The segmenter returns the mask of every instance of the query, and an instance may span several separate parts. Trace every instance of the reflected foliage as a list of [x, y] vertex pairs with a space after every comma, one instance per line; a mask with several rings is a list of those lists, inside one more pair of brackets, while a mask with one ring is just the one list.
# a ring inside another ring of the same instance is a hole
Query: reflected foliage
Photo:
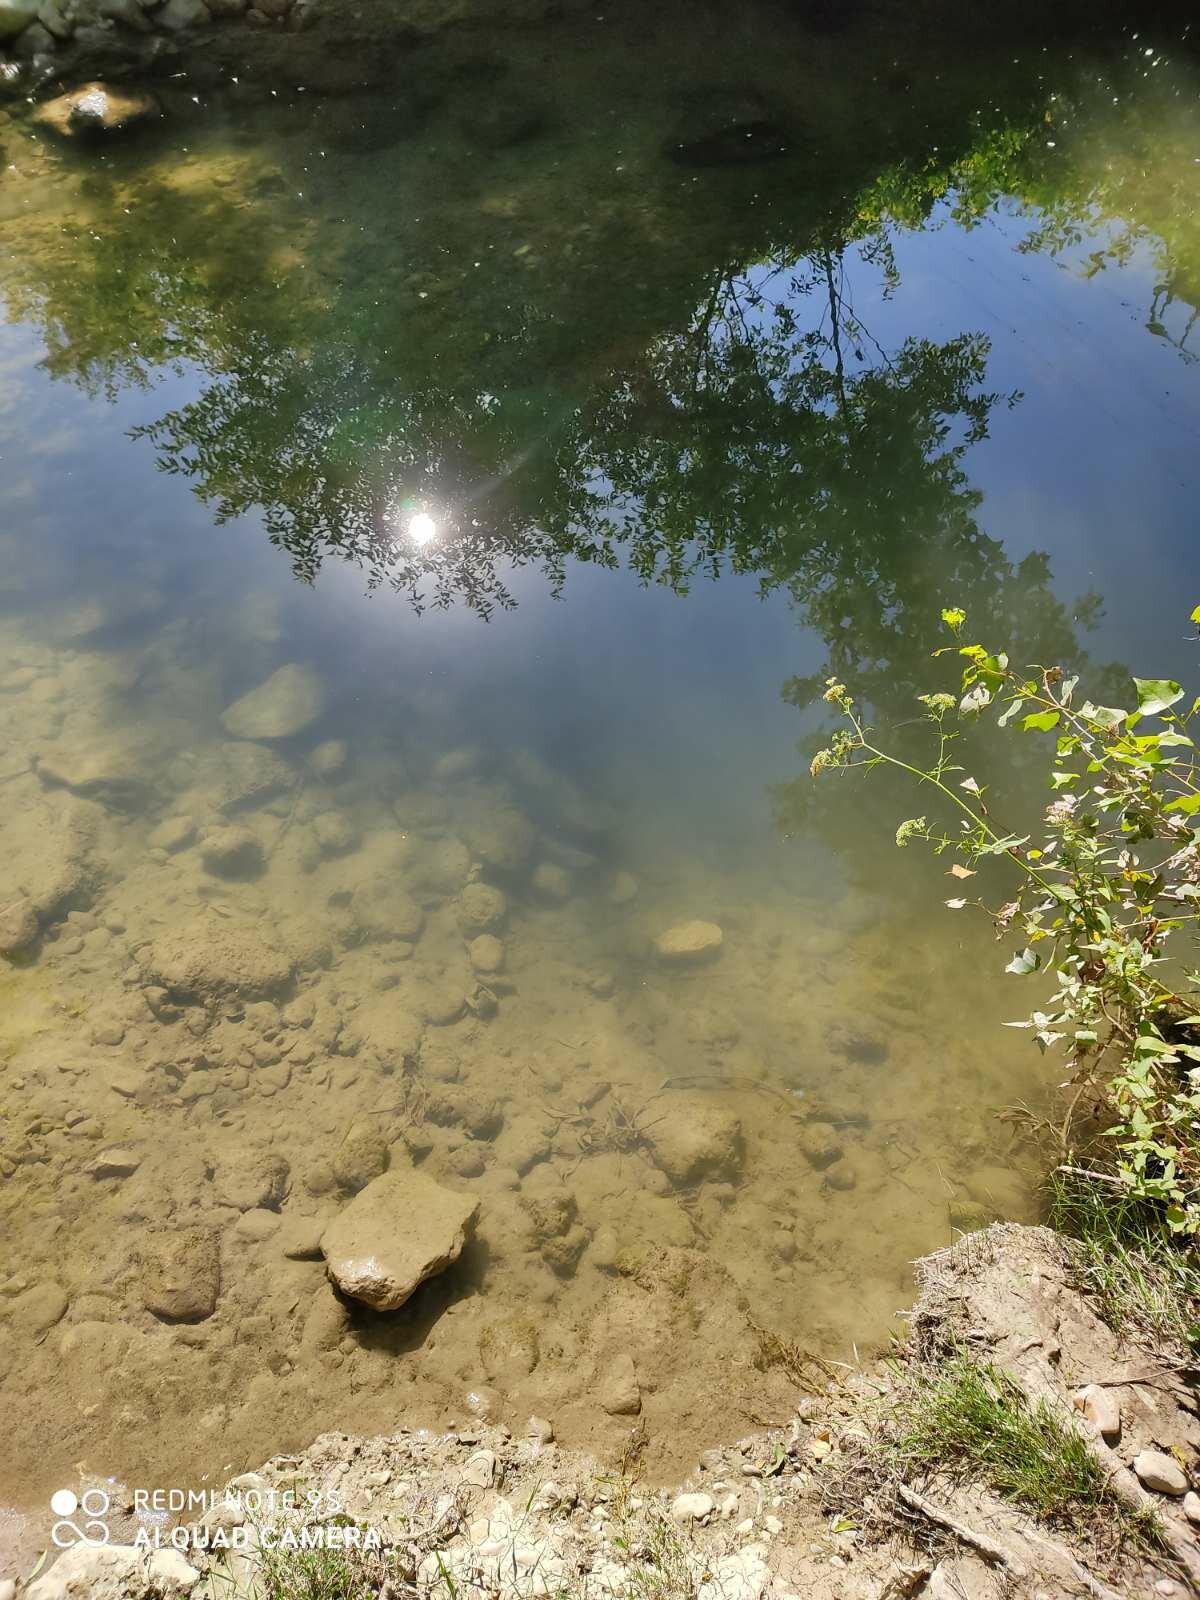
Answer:
[[[678, 591], [726, 572], [756, 575], [764, 591], [785, 591], [829, 651], [822, 673], [790, 682], [786, 697], [802, 707], [830, 671], [870, 704], [903, 704], [925, 679], [922, 644], [935, 594], [950, 594], [990, 628], [1048, 658], [1080, 660], [1076, 632], [1098, 605], [1090, 598], [1069, 613], [1053, 595], [1045, 556], [1007, 552], [985, 532], [965, 461], [996, 409], [1020, 400], [988, 387], [989, 340], [980, 332], [888, 342], [855, 307], [904, 293], [893, 248], [898, 231], [953, 220], [975, 226], [1000, 207], [1030, 214], [1025, 249], [1077, 255], [1089, 271], [1153, 241], [1160, 283], [1148, 325], [1188, 346], [1170, 308], [1188, 297], [1193, 221], [1181, 181], [1127, 182], [1164, 120], [1163, 93], [1123, 66], [1122, 170], [1103, 161], [1114, 83], [1067, 66], [1066, 54], [988, 81], [989, 112], [980, 114], [982, 80], [950, 105], [911, 87], [899, 110], [881, 89], [848, 120], [838, 163], [794, 159], [681, 179], [668, 167], [594, 195], [583, 248], [553, 203], [504, 232], [515, 200], [487, 192], [471, 166], [448, 172], [456, 202], [395, 230], [361, 215], [305, 200], [260, 151], [200, 168], [200, 182], [114, 165], [83, 181], [97, 224], [58, 232], [24, 276], [9, 258], [5, 284], [12, 312], [43, 323], [49, 370], [110, 393], [173, 369], [202, 375], [192, 396], [140, 430], [165, 471], [186, 477], [221, 521], [255, 513], [305, 582], [338, 557], [422, 607], [465, 603], [486, 617], [515, 603], [515, 571], [534, 566], [557, 593], [574, 563], [622, 568]], [[407, 534], [415, 510], [433, 517], [438, 537], [419, 546]], [[527, 153], [513, 193], [545, 178]]]

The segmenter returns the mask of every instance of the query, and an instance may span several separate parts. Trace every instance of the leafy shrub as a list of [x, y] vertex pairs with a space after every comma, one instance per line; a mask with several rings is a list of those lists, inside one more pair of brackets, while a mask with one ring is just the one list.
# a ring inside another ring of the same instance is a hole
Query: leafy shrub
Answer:
[[[964, 641], [965, 613], [954, 608], [941, 613], [953, 642], [934, 653], [961, 659], [959, 692], [920, 695], [930, 739], [928, 761], [908, 760], [881, 741], [843, 683], [829, 679], [824, 696], [844, 721], [812, 762], [812, 775], [835, 769], [889, 767], [906, 773], [927, 789], [949, 820], [909, 817], [896, 830], [897, 845], [920, 841], [955, 858], [948, 870], [960, 892], [944, 901], [952, 911], [980, 908], [993, 920], [998, 936], [1016, 944], [1005, 970], [1021, 977], [1036, 975], [1054, 986], [1050, 998], [1014, 1026], [1029, 1029], [1041, 1049], [1062, 1046], [1073, 1060], [1074, 1106], [1091, 1089], [1100, 1096], [1109, 1160], [1092, 1150], [1093, 1173], [1128, 1197], [1153, 1204], [1172, 1233], [1190, 1238], [1200, 1232], [1200, 977], [1185, 966], [1186, 940], [1178, 940], [1179, 959], [1168, 963], [1167, 945], [1177, 934], [1195, 937], [1200, 906], [1200, 769], [1188, 725], [1200, 709], [1171, 679], [1132, 679], [1137, 702], [1131, 709], [1076, 701], [1077, 681], [1055, 666], [1016, 669], [1005, 653]], [[991, 721], [1006, 734], [1045, 739], [1050, 800], [1035, 836], [1006, 828], [992, 813], [987, 792], [955, 758], [965, 729]], [[1006, 899], [992, 907], [970, 889], [989, 857], [1007, 870]]]

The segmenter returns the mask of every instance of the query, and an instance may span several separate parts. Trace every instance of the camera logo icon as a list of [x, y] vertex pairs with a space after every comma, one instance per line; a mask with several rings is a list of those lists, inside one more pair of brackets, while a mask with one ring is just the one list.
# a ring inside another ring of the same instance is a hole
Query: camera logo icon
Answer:
[[104, 1520], [110, 1509], [110, 1497], [104, 1490], [86, 1489], [81, 1496], [69, 1489], [58, 1490], [51, 1496], [50, 1507], [56, 1519], [51, 1532], [52, 1541], [57, 1548], [64, 1549], [80, 1544], [94, 1548], [106, 1545], [110, 1538], [110, 1529]]

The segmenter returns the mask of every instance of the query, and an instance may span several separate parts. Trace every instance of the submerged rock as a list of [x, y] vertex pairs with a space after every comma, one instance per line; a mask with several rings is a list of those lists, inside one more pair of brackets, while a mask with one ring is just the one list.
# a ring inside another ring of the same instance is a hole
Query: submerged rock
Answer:
[[298, 733], [322, 715], [325, 704], [325, 691], [318, 677], [309, 669], [297, 663], [290, 663], [278, 669], [263, 683], [231, 704], [222, 715], [222, 725], [237, 739], [285, 739]]
[[151, 1235], [142, 1250], [142, 1303], [155, 1315], [167, 1321], [200, 1321], [211, 1315], [215, 1309], [221, 1286], [219, 1253], [215, 1237], [205, 1228], [192, 1227]]
[[713, 922], [694, 920], [673, 926], [658, 935], [654, 942], [654, 949], [659, 960], [670, 965], [685, 965], [698, 964], [714, 958], [719, 954], [723, 944], [723, 934], [721, 928]]
[[474, 882], [464, 887], [457, 906], [457, 920], [460, 929], [468, 939], [475, 935], [492, 932], [503, 926], [507, 913], [507, 900], [502, 890], [486, 883]]
[[326, 781], [338, 777], [343, 771], [348, 761], [348, 746], [345, 740], [334, 739], [325, 741], [314, 749], [309, 758], [309, 766], [314, 775]]
[[164, 820], [151, 832], [148, 842], [151, 848], [160, 849], [173, 854], [185, 848], [194, 841], [196, 830], [192, 817], [185, 815], [176, 815]]
[[64, 1290], [56, 1283], [48, 1282], [35, 1285], [12, 1299], [8, 1306], [7, 1314], [13, 1327], [22, 1334], [33, 1336], [43, 1333], [61, 1320], [68, 1308], [68, 1298]]
[[479, 1208], [478, 1198], [448, 1190], [414, 1168], [393, 1168], [368, 1184], [326, 1229], [320, 1242], [330, 1276], [342, 1293], [379, 1311], [392, 1311], [403, 1305], [421, 1283], [445, 1269], [459, 1257]]
[[0, 0], [0, 40], [9, 40], [14, 39], [36, 20], [40, 0]]
[[177, 997], [203, 999], [226, 992], [250, 996], [270, 994], [284, 987], [292, 976], [293, 963], [256, 925], [231, 921], [214, 914], [199, 914], [161, 933], [148, 958], [145, 976]]
[[258, 876], [264, 870], [265, 860], [261, 844], [246, 827], [236, 824], [226, 824], [208, 832], [202, 841], [201, 854], [205, 867], [215, 875], [228, 879], [246, 879]]
[[597, 1397], [601, 1406], [608, 1415], [619, 1416], [637, 1415], [641, 1409], [641, 1393], [632, 1357], [628, 1352], [621, 1352], [601, 1376], [597, 1387]]
[[0, 909], [0, 956], [9, 957], [25, 953], [35, 944], [39, 936], [40, 924], [35, 907], [28, 897], [21, 895]]
[[205, 793], [217, 808], [225, 813], [256, 808], [297, 783], [296, 771], [274, 751], [249, 741], [235, 741], [223, 745], [212, 762], [198, 775]]
[[652, 1106], [650, 1139], [655, 1163], [676, 1187], [686, 1187], [707, 1179], [732, 1179], [740, 1173], [743, 1151], [740, 1119], [718, 1101], [700, 1094], [670, 1093], [657, 1098]]
[[161, 114], [159, 103], [151, 94], [142, 91], [117, 89], [96, 80], [46, 102], [38, 108], [35, 119], [63, 137], [94, 137], [126, 132], [141, 125], [157, 120]]
[[468, 835], [468, 842], [475, 855], [487, 866], [501, 872], [515, 872], [526, 866], [532, 854], [535, 837], [533, 826], [523, 813], [512, 807], [501, 807], [488, 818], [471, 829]]
[[166, 4], [156, 12], [156, 20], [159, 26], [170, 32], [183, 32], [210, 25], [213, 19], [212, 14], [202, 0], [166, 0]]

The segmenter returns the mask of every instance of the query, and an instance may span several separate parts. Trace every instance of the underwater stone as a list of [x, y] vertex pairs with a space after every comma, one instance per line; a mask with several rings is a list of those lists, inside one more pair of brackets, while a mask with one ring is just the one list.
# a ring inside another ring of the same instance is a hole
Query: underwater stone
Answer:
[[694, 920], [673, 926], [658, 935], [654, 942], [655, 953], [662, 962], [672, 965], [697, 964], [713, 958], [720, 952], [723, 942], [722, 929], [713, 922]]
[[507, 900], [503, 892], [494, 886], [479, 881], [465, 886], [459, 899], [457, 910], [458, 926], [466, 937], [487, 932], [493, 932], [503, 924], [507, 913]]
[[[125, 131], [158, 118], [162, 110], [153, 96], [145, 92], [115, 89], [101, 82], [95, 81], [44, 103], [37, 109], [36, 120], [64, 137], [108, 135]], [[79, 637], [116, 625], [107, 610], [94, 620], [75, 621], [74, 636]], [[148, 596], [134, 616], [140, 616], [152, 607]], [[123, 612], [118, 618], [119, 623], [130, 619]], [[156, 602], [161, 606], [161, 596], [155, 595]]]
[[0, 955], [7, 957], [20, 954], [28, 950], [37, 940], [40, 928], [39, 920], [32, 902], [22, 895], [0, 910]]
[[215, 1309], [220, 1290], [220, 1263], [216, 1238], [205, 1228], [192, 1227], [151, 1235], [142, 1250], [142, 1303], [155, 1315], [168, 1321], [200, 1321], [211, 1315]]
[[297, 734], [319, 717], [325, 707], [325, 693], [321, 682], [311, 670], [297, 663], [290, 663], [278, 669], [259, 686], [231, 704], [222, 715], [222, 725], [237, 739], [284, 739]]
[[249, 996], [269, 994], [284, 987], [292, 975], [293, 963], [254, 925], [239, 925], [215, 916], [201, 913], [162, 932], [148, 959], [145, 975], [152, 985], [156, 982], [172, 995], [203, 998], [223, 992]]
[[505, 950], [500, 940], [489, 934], [483, 934], [472, 940], [468, 947], [468, 953], [474, 972], [486, 975], [499, 972], [505, 964]]
[[570, 898], [572, 891], [572, 883], [569, 873], [562, 867], [552, 862], [542, 862], [537, 867], [532, 876], [531, 884], [534, 891], [539, 897], [553, 903], [564, 903]]
[[618, 1416], [637, 1415], [641, 1409], [641, 1394], [632, 1358], [628, 1352], [622, 1352], [603, 1375], [598, 1386], [598, 1399], [603, 1410], [610, 1415]]
[[358, 833], [347, 817], [339, 811], [329, 811], [318, 814], [313, 820], [312, 830], [323, 853], [327, 855], [345, 854], [356, 848], [359, 842]]
[[210, 25], [212, 21], [212, 15], [202, 0], [167, 0], [165, 4], [154, 14], [156, 24], [170, 32], [180, 32]]
[[348, 747], [346, 741], [338, 739], [323, 741], [312, 752], [309, 758], [309, 766], [313, 773], [320, 778], [328, 780], [340, 775], [346, 766], [348, 758]]
[[234, 824], [228, 824], [207, 832], [202, 843], [201, 854], [205, 867], [211, 872], [221, 877], [231, 879], [243, 879], [257, 876], [263, 869], [265, 862], [261, 844], [247, 828]]
[[14, 1328], [23, 1333], [33, 1335], [42, 1333], [60, 1321], [68, 1307], [68, 1297], [60, 1285], [53, 1283], [42, 1283], [34, 1286], [15, 1297], [9, 1304], [8, 1315]]
[[37, 15], [39, 0], [0, 0], [0, 39], [13, 39], [33, 23]]
[[475, 855], [487, 866], [502, 872], [517, 871], [527, 864], [532, 853], [535, 835], [533, 827], [526, 816], [515, 808], [504, 807], [499, 809], [468, 833], [468, 842]]
[[321, 1241], [329, 1275], [343, 1293], [381, 1312], [402, 1307], [419, 1285], [452, 1264], [460, 1255], [479, 1208], [479, 1198], [446, 1189], [418, 1170], [395, 1167], [369, 1183], [326, 1229]]
[[160, 849], [173, 853], [185, 848], [194, 840], [196, 831], [195, 824], [190, 816], [181, 815], [165, 819], [151, 832], [148, 842], [151, 848]]
[[740, 1119], [720, 1103], [699, 1095], [672, 1093], [656, 1099], [651, 1112], [653, 1123], [650, 1135], [654, 1162], [675, 1186], [688, 1186], [707, 1178], [734, 1178], [740, 1172], [742, 1161], [742, 1136]]

